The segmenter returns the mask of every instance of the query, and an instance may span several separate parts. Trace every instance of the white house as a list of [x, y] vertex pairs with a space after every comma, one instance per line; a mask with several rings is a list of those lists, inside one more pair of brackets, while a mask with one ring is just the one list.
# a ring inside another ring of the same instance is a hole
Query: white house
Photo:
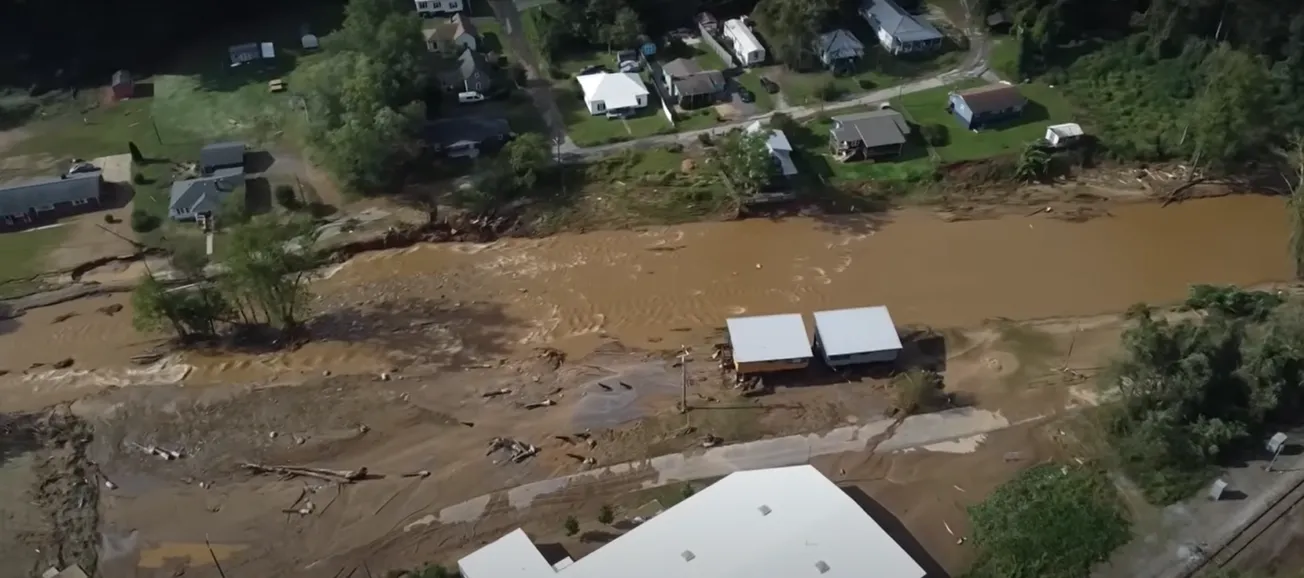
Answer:
[[452, 14], [460, 12], [464, 9], [464, 0], [414, 0], [415, 7], [419, 15], [426, 18]]
[[635, 73], [596, 73], [577, 77], [584, 95], [584, 101], [591, 115], [605, 114], [611, 112], [626, 112], [648, 106], [649, 91], [639, 75]]
[[759, 133], [763, 131], [768, 131], [766, 146], [772, 157], [785, 177], [796, 175], [798, 171], [792, 159], [793, 148], [783, 131], [763, 126], [762, 121], [757, 121], [748, 126], [746, 130], [750, 133]]
[[1049, 126], [1047, 129], [1044, 138], [1047, 144], [1052, 147], [1057, 148], [1069, 146], [1079, 140], [1084, 134], [1083, 128], [1076, 123], [1065, 123]]
[[836, 29], [818, 37], [814, 43], [814, 49], [820, 60], [827, 67], [832, 67], [835, 63], [858, 59], [864, 56], [864, 45], [852, 32], [842, 29]]
[[861, 578], [924, 578], [924, 569], [847, 493], [810, 465], [734, 472], [675, 506], [660, 513], [580, 559], [547, 560], [520, 528], [459, 560], [458, 567], [462, 578]]
[[763, 63], [766, 58], [766, 52], [748, 25], [740, 19], [729, 19], [724, 22], [723, 29], [723, 36], [731, 41], [733, 51], [742, 66], [754, 66]]

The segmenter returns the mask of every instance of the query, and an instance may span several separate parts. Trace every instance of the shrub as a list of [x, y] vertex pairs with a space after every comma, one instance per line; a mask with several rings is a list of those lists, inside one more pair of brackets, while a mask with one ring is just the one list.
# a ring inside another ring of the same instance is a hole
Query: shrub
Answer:
[[863, 79], [859, 79], [857, 83], [860, 88], [864, 90], [870, 90], [874, 88], [875, 84], [871, 80], [862, 78]]
[[936, 410], [946, 405], [948, 398], [943, 392], [944, 384], [941, 376], [937, 372], [917, 369], [905, 373], [897, 377], [893, 382], [894, 394], [894, 404], [898, 410], [907, 415]]
[[133, 176], [132, 180], [134, 184], [141, 185], [147, 184], [148, 180], [143, 173], [137, 172]]
[[159, 218], [144, 211], [138, 209], [132, 212], [130, 225], [132, 230], [137, 233], [146, 233], [156, 229], [162, 224]]
[[302, 205], [293, 187], [287, 184], [277, 185], [274, 191], [275, 197], [278, 203], [283, 207], [289, 210], [296, 210], [301, 209]]
[[568, 516], [565, 520], [563, 526], [567, 536], [573, 536], [579, 532], [579, 524], [577, 519], [573, 516]]
[[666, 151], [673, 153], [681, 153], [683, 150], [683, 145], [679, 143], [672, 143], [666, 147]]
[[1050, 464], [1034, 467], [1001, 486], [986, 499], [970, 509], [974, 540], [978, 549], [978, 558], [969, 576], [976, 578], [1036, 577], [1043, 578], [1079, 578], [1089, 576], [1093, 567], [1130, 539], [1129, 525], [1123, 514], [1114, 488], [1102, 473], [1082, 468]]
[[927, 143], [933, 146], [944, 146], [949, 143], [949, 130], [945, 125], [933, 123], [924, 125], [920, 127], [920, 134]]
[[835, 101], [843, 95], [843, 89], [835, 82], [830, 80], [821, 84], [816, 90], [816, 96], [821, 100], [826, 102]]
[[774, 128], [789, 133], [793, 132], [797, 125], [789, 114], [781, 113], [772, 114], [770, 121], [770, 125]]
[[713, 146], [713, 139], [709, 133], [702, 133], [697, 136], [700, 143], [704, 146], [708, 147]]
[[614, 520], [614, 509], [609, 505], [603, 505], [600, 510], [597, 519], [601, 524], [611, 524]]

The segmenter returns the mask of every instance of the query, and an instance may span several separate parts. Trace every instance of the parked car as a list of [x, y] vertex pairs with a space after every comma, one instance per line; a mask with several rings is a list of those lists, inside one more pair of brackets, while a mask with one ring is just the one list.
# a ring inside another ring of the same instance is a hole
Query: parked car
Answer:
[[608, 72], [607, 66], [600, 64], [596, 64], [594, 65], [590, 65], [583, 68], [579, 72], [577, 76], [580, 76], [604, 72]]
[[753, 103], [755, 100], [755, 94], [749, 90], [745, 88], [739, 88], [738, 93], [740, 100], [744, 103]]
[[774, 94], [778, 93], [780, 89], [778, 84], [772, 80], [767, 77], [760, 77], [760, 83], [765, 91], [770, 94]]
[[623, 65], [623, 63], [632, 61], [636, 63], [639, 59], [638, 52], [634, 50], [622, 50], [617, 52], [616, 57], [617, 65]]
[[466, 92], [462, 92], [458, 94], [458, 102], [462, 104], [477, 103], [485, 100], [485, 95], [475, 91], [468, 91]]

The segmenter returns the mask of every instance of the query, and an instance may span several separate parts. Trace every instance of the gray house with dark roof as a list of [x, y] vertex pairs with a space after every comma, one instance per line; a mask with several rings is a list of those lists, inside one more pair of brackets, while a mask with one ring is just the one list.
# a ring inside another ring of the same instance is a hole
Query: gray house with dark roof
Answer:
[[201, 217], [208, 218], [218, 211], [226, 198], [245, 182], [243, 168], [220, 168], [210, 175], [194, 179], [175, 181], [170, 189], [169, 215], [172, 219], [180, 221], [194, 220]]
[[696, 61], [680, 58], [662, 65], [663, 81], [668, 93], [681, 107], [686, 109], [711, 104], [727, 87], [723, 72], [715, 70], [705, 71]]
[[859, 12], [872, 28], [880, 44], [890, 53], [896, 54], [925, 52], [940, 49], [944, 36], [932, 25], [925, 20], [909, 13], [891, 0], [864, 0]]
[[492, 86], [490, 67], [484, 56], [476, 50], [462, 50], [457, 60], [457, 66], [449, 69], [440, 74], [440, 80], [446, 90], [453, 92], [487, 92]]
[[96, 207], [101, 203], [102, 175], [97, 171], [78, 173], [59, 178], [0, 185], [0, 227], [22, 227], [42, 219], [80, 212]]
[[830, 131], [830, 146], [833, 153], [843, 160], [861, 159], [899, 155], [903, 149], [911, 130], [905, 118], [899, 112], [888, 109], [834, 117]]

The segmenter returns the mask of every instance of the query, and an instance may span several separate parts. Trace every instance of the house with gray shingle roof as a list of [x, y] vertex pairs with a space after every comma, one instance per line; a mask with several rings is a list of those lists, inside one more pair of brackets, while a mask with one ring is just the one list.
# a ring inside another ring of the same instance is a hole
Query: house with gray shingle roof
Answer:
[[60, 178], [51, 178], [4, 185], [0, 185], [0, 227], [23, 227], [44, 218], [84, 211], [98, 206], [102, 199], [102, 177], [99, 170], [71, 174]]
[[215, 170], [213, 174], [193, 179], [175, 181], [170, 189], [169, 215], [172, 219], [180, 221], [194, 220], [201, 217], [210, 217], [218, 211], [227, 197], [237, 190], [244, 182], [245, 177], [243, 168], [224, 168]]
[[924, 19], [909, 13], [891, 0], [865, 0], [860, 9], [860, 14], [870, 25], [884, 49], [893, 54], [916, 53], [936, 50], [941, 47], [944, 37], [935, 27]]
[[474, 50], [462, 50], [456, 62], [456, 66], [450, 68], [439, 75], [441, 83], [445, 89], [451, 92], [466, 92], [471, 91], [484, 93], [490, 90], [492, 83], [490, 66], [482, 54]]
[[830, 131], [830, 145], [833, 152], [841, 158], [849, 159], [900, 155], [911, 129], [903, 115], [891, 109], [884, 109], [869, 112], [833, 117]]

